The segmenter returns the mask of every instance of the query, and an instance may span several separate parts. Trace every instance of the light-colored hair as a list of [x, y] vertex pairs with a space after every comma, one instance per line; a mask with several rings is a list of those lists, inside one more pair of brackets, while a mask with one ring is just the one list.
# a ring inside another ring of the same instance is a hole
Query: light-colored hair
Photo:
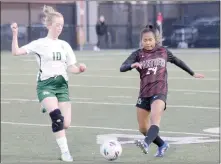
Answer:
[[162, 42], [161, 34], [159, 30], [157, 28], [155, 31], [155, 36], [157, 44], [161, 44]]
[[45, 26], [50, 25], [53, 23], [54, 16], [55, 17], [63, 17], [63, 15], [57, 11], [52, 7], [50, 6], [44, 5], [43, 10], [42, 11], [45, 17], [45, 21], [43, 22]]

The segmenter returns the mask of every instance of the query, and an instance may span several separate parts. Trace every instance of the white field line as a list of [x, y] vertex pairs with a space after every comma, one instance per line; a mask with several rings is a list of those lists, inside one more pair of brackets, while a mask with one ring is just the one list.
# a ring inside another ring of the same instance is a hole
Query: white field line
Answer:
[[[128, 86], [110, 86], [94, 85], [85, 85], [69, 84], [69, 87], [73, 87], [90, 88], [101, 88], [118, 89], [132, 89], [136, 90], [140, 89], [138, 87]], [[212, 90], [196, 90], [180, 89], [169, 89], [169, 92], [181, 92], [198, 93], [205, 93], [218, 94], [219, 92], [220, 91]], [[24, 85], [28, 86], [26, 85], [36, 86], [36, 84], [26, 83], [18, 82], [20, 83], [12, 82], [1, 82], [2, 85]]]
[[[135, 106], [135, 102], [134, 104], [126, 103], [122, 103], [114, 102], [116, 103], [104, 102], [88, 101], [72, 101], [73, 104], [86, 104], [103, 105], [110, 105], [117, 106], [115, 105], [120, 106]], [[167, 105], [167, 107], [174, 108], [186, 108], [193, 109], [193, 108], [197, 109], [201, 109], [216, 110], [221, 109], [218, 107], [214, 107], [200, 106], [196, 106], [180, 105]], [[12, 101], [29, 102], [38, 102], [38, 100], [36, 99], [30, 99], [14, 98], [1, 98], [2, 101]]]
[[[72, 128], [90, 129], [109, 130], [120, 131], [137, 132], [139, 131], [135, 129], [116, 128], [106, 127], [89, 126], [69, 126]], [[49, 127], [52, 125], [45, 124], [41, 124], [25, 123], [13, 122], [1, 121], [1, 124], [15, 125], [26, 126], [32, 126], [45, 127]], [[166, 131], [160, 131], [161, 133], [176, 134], [194, 135], [196, 136], [201, 135], [199, 136], [204, 136], [219, 137], [219, 135], [208, 134], [202, 133], [196, 133], [182, 132]]]

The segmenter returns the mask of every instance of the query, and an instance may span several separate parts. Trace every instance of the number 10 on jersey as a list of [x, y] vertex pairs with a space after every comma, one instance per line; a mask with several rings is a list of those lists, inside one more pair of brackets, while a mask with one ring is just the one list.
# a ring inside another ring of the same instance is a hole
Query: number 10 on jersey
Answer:
[[56, 60], [61, 60], [61, 53], [59, 52], [53, 52], [53, 58], [54, 62]]

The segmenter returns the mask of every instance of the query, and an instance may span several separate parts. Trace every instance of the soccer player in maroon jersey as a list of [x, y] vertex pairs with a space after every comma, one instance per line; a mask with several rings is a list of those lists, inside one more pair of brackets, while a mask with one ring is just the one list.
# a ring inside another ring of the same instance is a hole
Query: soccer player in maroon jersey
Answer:
[[163, 141], [158, 134], [160, 125], [161, 117], [163, 113], [166, 108], [166, 102], [168, 89], [167, 76], [167, 62], [171, 62], [185, 71], [195, 78], [204, 78], [204, 75], [193, 72], [184, 62], [173, 55], [169, 50], [162, 46], [158, 45], [159, 41], [156, 31], [153, 26], [149, 26], [141, 31], [141, 41], [142, 47], [131, 54], [122, 65], [120, 68], [120, 72], [125, 72], [136, 68], [140, 75], [140, 90], [139, 95], [136, 106], [137, 108], [137, 118], [139, 126], [139, 130], [145, 137], [145, 141], [136, 141], [137, 146], [139, 146], [146, 155], [147, 155], [149, 146], [152, 142], [158, 146], [158, 150], [155, 156], [160, 157], [164, 156], [165, 151], [169, 148], [169, 144]]

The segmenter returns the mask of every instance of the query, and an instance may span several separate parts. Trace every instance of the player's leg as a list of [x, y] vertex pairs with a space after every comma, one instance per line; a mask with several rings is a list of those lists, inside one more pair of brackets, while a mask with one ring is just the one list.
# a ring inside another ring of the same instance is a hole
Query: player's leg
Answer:
[[71, 123], [71, 102], [69, 101], [65, 102], [61, 102], [57, 103], [59, 104], [59, 107], [63, 116], [64, 116], [64, 129], [68, 129]]
[[64, 116], [64, 128], [67, 129], [68, 129], [71, 123], [71, 104], [69, 96], [68, 84], [63, 78], [64, 82], [63, 86], [58, 89], [57, 88], [56, 95], [58, 99], [58, 104], [63, 116]]
[[[150, 127], [151, 122], [150, 121], [150, 110], [143, 109], [141, 108], [137, 108], [137, 119], [139, 127], [139, 130], [145, 137]], [[159, 147], [161, 147], [164, 143], [164, 141], [159, 137], [161, 136], [157, 136], [153, 142], [155, 144]]]
[[150, 116], [150, 107], [149, 100], [151, 99], [147, 98], [139, 97], [136, 104], [137, 110], [137, 119], [139, 127], [139, 131], [145, 136], [146, 136], [146, 133], [149, 128], [150, 124], [149, 126]]
[[58, 100], [56, 96], [56, 92], [54, 90], [53, 85], [52, 85], [54, 80], [53, 79], [49, 79], [44, 81], [38, 82], [37, 90], [38, 98], [41, 103], [41, 104], [47, 111], [48, 112], [52, 122], [52, 131], [55, 135], [56, 140], [61, 152], [61, 156], [62, 160], [68, 162], [73, 161], [73, 160], [69, 152], [66, 136], [64, 128], [64, 118], [62, 114], [58, 104]]
[[64, 161], [69, 162], [73, 161], [73, 160], [70, 154], [68, 146], [65, 132], [64, 127], [64, 116], [63, 116], [59, 107], [57, 98], [55, 97], [46, 97], [48, 98], [44, 98], [41, 103], [47, 111], [48, 112], [52, 122], [52, 130], [55, 135], [56, 139], [56, 141], [60, 149], [61, 153], [61, 159]]
[[148, 152], [149, 147], [151, 143], [155, 140], [158, 135], [159, 131], [159, 128], [161, 117], [163, 113], [165, 105], [164, 101], [160, 100], [156, 100], [152, 102], [151, 106], [151, 110], [150, 117], [151, 125], [146, 134], [146, 136], [143, 142], [138, 141], [137, 145], [141, 148], [144, 153], [147, 154]]
[[[145, 136], [146, 136], [148, 131], [149, 131], [150, 125], [150, 117], [151, 111], [150, 113], [151, 105], [151, 98], [139, 98], [136, 105], [137, 107], [137, 118], [139, 126], [139, 131]], [[162, 146], [164, 143], [164, 142], [157, 134], [157, 136], [153, 141], [158, 147]], [[137, 146], [139, 146], [146, 154], [148, 151], [148, 147], [144, 148], [143, 142], [139, 141], [136, 141]]]
[[145, 137], [146, 135], [146, 134], [150, 126], [150, 111], [140, 108], [137, 108], [137, 119], [139, 127], [139, 129], [140, 133], [142, 133]]
[[[166, 96], [162, 95], [157, 95], [153, 97], [157, 97], [152, 101], [151, 108], [151, 117], [150, 115], [151, 122], [151, 126], [149, 130], [147, 134], [152, 135], [152, 137], [155, 137], [157, 133], [158, 136], [160, 124], [163, 113], [166, 108]], [[163, 141], [163, 143], [162, 141], [158, 147], [158, 150], [156, 154], [154, 155], [157, 157], [163, 157], [165, 152], [169, 147], [169, 145], [168, 143]], [[145, 140], [147, 144], [150, 144], [152, 139], [147, 137]], [[157, 139], [156, 137], [155, 140]]]
[[146, 136], [145, 141], [149, 146], [157, 136], [159, 132], [159, 128], [161, 119], [165, 106], [165, 102], [161, 100], [155, 100], [151, 105], [151, 113], [150, 115], [151, 125], [147, 133], [147, 138]]
[[151, 112], [150, 117], [151, 125], [148, 131], [147, 132], [144, 142], [140, 142], [139, 145], [139, 146], [143, 151], [145, 154], [148, 153], [148, 149], [150, 145], [153, 141], [161, 142], [161, 146], [158, 149], [158, 151], [156, 155], [154, 156], [161, 157], [162, 157], [167, 149], [169, 148], [169, 144], [168, 144], [161, 140], [158, 136], [160, 124], [161, 118], [164, 111], [166, 107], [166, 96], [162, 95], [155, 95], [157, 96], [152, 96], [154, 97], [150, 99]]
[[[71, 103], [69, 102], [59, 102], [58, 105], [59, 105], [59, 109], [60, 109], [62, 114], [64, 117], [64, 129], [68, 129], [71, 123]], [[68, 160], [69, 158], [73, 158], [69, 155], [71, 154], [66, 154], [62, 156], [63, 160], [66, 160], [64, 159]], [[65, 145], [69, 145], [68, 144], [67, 140], [66, 138], [66, 142], [67, 144]]]
[[[60, 110], [62, 115], [64, 118], [63, 126], [64, 130], [68, 128], [70, 126], [71, 120], [71, 106], [69, 96], [68, 88], [68, 84], [63, 77], [64, 76], [58, 76], [56, 79], [59, 84], [63, 84], [62, 83], [64, 84], [56, 88], [55, 94], [58, 100], [58, 106]], [[62, 154], [62, 160], [65, 161], [73, 161], [73, 159], [68, 151], [68, 153], [64, 154]], [[66, 136], [65, 138], [65, 145], [67, 146], [63, 147], [67, 150], [68, 150], [68, 144]]]
[[[160, 124], [163, 113], [165, 109], [165, 101], [161, 99], [157, 99], [156, 101], [155, 99], [151, 105], [151, 117], [150, 115], [151, 122], [151, 126], [147, 134], [147, 138], [146, 136], [145, 141], [149, 146], [153, 141], [155, 137], [155, 140], [157, 136], [158, 136]], [[165, 142], [162, 142], [158, 149], [157, 153], [154, 155], [157, 157], [163, 157], [163, 156], [165, 152], [169, 147], [169, 144]]]
[[58, 101], [56, 97], [55, 96], [53, 97], [48, 97], [44, 98], [41, 102], [41, 105], [44, 106], [47, 111], [48, 112], [52, 122], [52, 130], [56, 137], [57, 138], [64, 137], [65, 135], [65, 133], [63, 129], [64, 129], [63, 127], [64, 117], [62, 115], [58, 105]]

